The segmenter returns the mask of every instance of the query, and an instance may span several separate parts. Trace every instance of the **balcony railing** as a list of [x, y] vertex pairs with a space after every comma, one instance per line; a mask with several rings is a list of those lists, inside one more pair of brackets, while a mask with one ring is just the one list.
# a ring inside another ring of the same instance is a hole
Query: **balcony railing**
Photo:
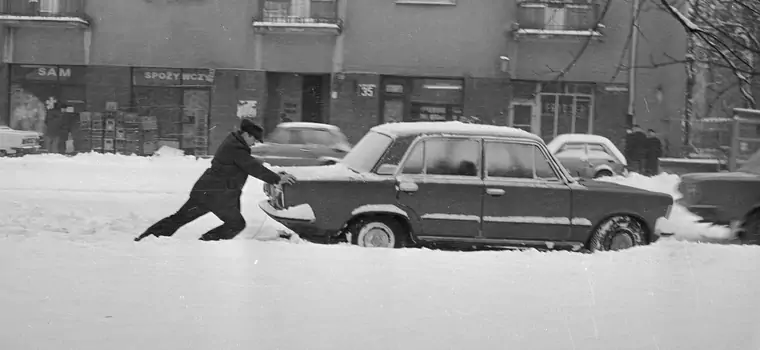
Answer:
[[337, 0], [270, 0], [261, 2], [260, 14], [254, 20], [254, 27], [273, 29], [271, 28], [298, 28], [305, 29], [312, 28], [339, 32], [342, 28], [342, 21], [338, 15]]
[[85, 0], [40, 0], [36, 1], [24, 0], [0, 0], [0, 13], [6, 15], [30, 17], [48, 17], [50, 18], [63, 17], [86, 18], [85, 11]]
[[581, 1], [567, 2], [522, 1], [518, 3], [517, 14], [519, 29], [550, 31], [587, 31], [594, 29], [599, 13], [599, 4], [583, 3]]

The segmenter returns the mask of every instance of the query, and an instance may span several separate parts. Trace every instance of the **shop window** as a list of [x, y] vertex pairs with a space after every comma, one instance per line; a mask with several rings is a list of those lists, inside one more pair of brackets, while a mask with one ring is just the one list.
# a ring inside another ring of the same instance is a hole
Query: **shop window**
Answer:
[[558, 135], [570, 133], [592, 133], [593, 86], [588, 84], [575, 84], [553, 83], [551, 84], [542, 84], [539, 95], [540, 109], [541, 136], [547, 143]]
[[150, 154], [162, 146], [167, 146], [183, 150], [186, 154], [205, 155], [208, 149], [209, 116], [210, 106], [210, 88], [214, 83], [215, 71], [206, 69], [133, 68], [133, 100], [136, 114], [152, 128], [142, 130], [142, 154]]
[[42, 134], [46, 140], [59, 140], [55, 145], [45, 142], [44, 146], [49, 150], [53, 149], [61, 153], [67, 151], [67, 141], [72, 139], [78, 128], [78, 113], [84, 111], [86, 103], [85, 98], [85, 67], [73, 66], [23, 65], [11, 65], [10, 99], [8, 117], [4, 122], [14, 129], [19, 130], [36, 131]]
[[462, 116], [463, 90], [463, 82], [459, 80], [429, 79], [414, 79], [412, 86], [411, 99], [410, 121], [436, 121], [459, 120]]

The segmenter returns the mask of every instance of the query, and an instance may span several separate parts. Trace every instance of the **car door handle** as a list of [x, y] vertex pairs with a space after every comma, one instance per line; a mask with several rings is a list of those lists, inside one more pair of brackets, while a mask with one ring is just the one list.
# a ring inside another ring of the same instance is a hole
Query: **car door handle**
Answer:
[[310, 152], [311, 150], [307, 148], [301, 148], [300, 151], [305, 152]]
[[486, 191], [487, 194], [493, 196], [501, 196], [505, 194], [505, 190], [496, 188], [487, 188]]

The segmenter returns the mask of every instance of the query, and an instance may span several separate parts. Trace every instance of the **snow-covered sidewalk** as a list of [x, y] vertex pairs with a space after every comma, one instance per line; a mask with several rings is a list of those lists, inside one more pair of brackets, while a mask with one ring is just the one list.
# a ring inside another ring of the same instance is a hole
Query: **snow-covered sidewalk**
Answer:
[[[220, 221], [209, 215], [179, 231], [175, 237], [134, 243], [131, 238], [159, 218], [173, 212], [185, 199], [192, 182], [208, 165], [208, 161], [185, 157], [154, 159], [100, 155], [83, 155], [71, 158], [50, 156], [0, 160], [0, 349], [200, 349], [710, 349], [759, 349], [760, 320], [760, 248], [696, 243], [667, 239], [651, 246], [614, 253], [584, 254], [561, 252], [447, 252], [422, 249], [392, 250], [365, 249], [343, 245], [292, 244], [252, 240], [272, 236], [278, 226], [258, 211], [255, 204], [262, 196], [260, 184], [251, 180], [244, 193], [243, 208], [249, 227], [237, 240], [222, 242], [199, 242], [197, 236]], [[681, 239], [724, 234], [693, 222], [694, 217], [676, 211], [671, 223]], [[678, 178], [665, 175], [655, 178], [609, 179], [666, 192], [673, 191]]]

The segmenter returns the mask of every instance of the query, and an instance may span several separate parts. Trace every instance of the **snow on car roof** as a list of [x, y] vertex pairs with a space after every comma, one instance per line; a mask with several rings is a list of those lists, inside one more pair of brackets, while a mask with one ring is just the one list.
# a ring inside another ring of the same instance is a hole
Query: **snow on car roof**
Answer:
[[319, 129], [340, 130], [337, 126], [329, 124], [309, 122], [284, 122], [277, 125], [277, 127], [288, 128], [314, 128]]
[[485, 136], [495, 136], [506, 137], [527, 138], [533, 140], [540, 141], [541, 139], [536, 135], [520, 129], [503, 126], [463, 123], [458, 121], [450, 121], [446, 122], [417, 122], [387, 123], [373, 127], [372, 130], [379, 132], [397, 136], [413, 135], [418, 134], [461, 134]]
[[623, 154], [619, 150], [609, 139], [603, 136], [591, 134], [560, 134], [547, 144], [547, 147], [552, 154], [556, 154], [563, 145], [567, 143], [596, 143], [601, 144], [610, 150], [613, 154], [622, 164], [627, 165], [627, 160]]

